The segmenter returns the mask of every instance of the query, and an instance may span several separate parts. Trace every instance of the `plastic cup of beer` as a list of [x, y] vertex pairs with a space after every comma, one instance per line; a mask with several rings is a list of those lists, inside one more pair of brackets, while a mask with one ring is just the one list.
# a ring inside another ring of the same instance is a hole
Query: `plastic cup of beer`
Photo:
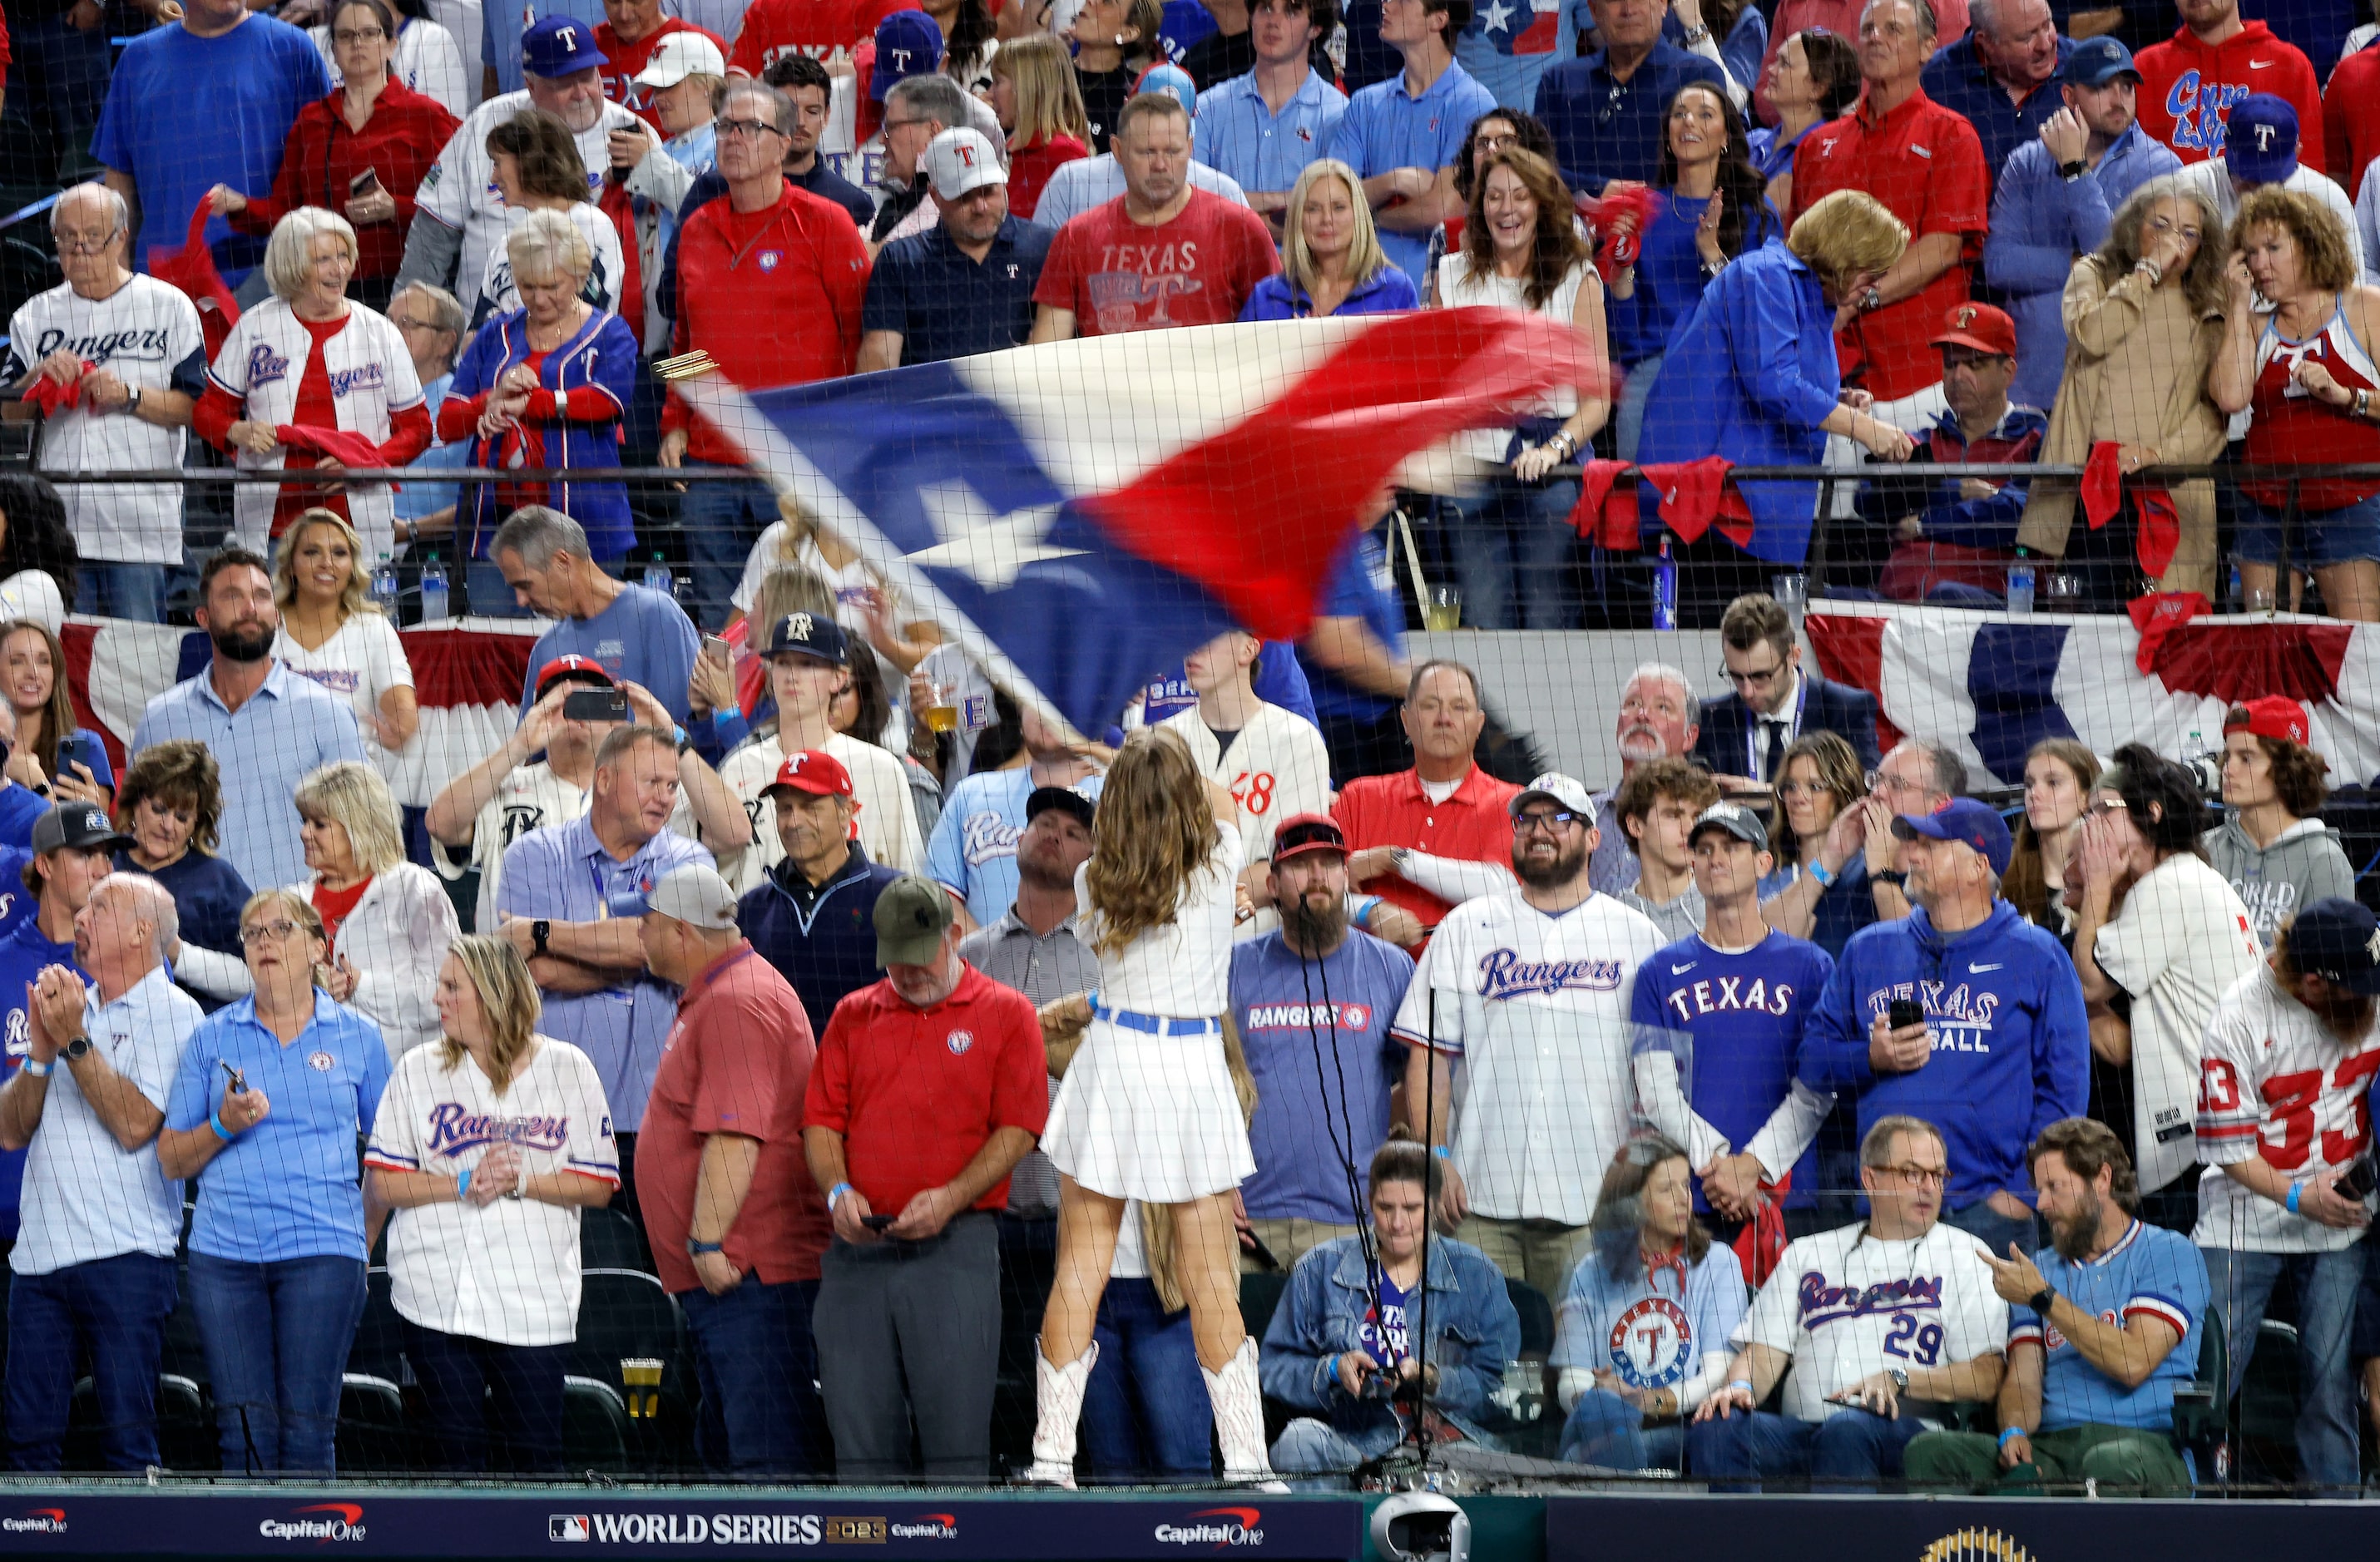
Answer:
[[1424, 611], [1425, 625], [1431, 632], [1453, 631], [1461, 626], [1462, 608], [1462, 593], [1460, 587], [1452, 585], [1439, 585], [1430, 587]]
[[930, 730], [939, 733], [953, 733], [958, 723], [957, 685], [955, 681], [931, 679], [932, 699], [924, 711], [924, 720]]
[[620, 1363], [623, 1385], [627, 1391], [628, 1413], [632, 1419], [650, 1419], [658, 1414], [658, 1391], [663, 1370], [663, 1363], [660, 1359], [643, 1358], [623, 1358]]

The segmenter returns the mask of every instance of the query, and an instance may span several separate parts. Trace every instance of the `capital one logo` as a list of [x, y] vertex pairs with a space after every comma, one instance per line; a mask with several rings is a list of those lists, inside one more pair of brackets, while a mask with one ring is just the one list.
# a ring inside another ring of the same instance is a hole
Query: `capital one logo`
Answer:
[[21, 1515], [0, 1519], [0, 1533], [64, 1533], [67, 1528], [65, 1511], [59, 1508], [43, 1508], [26, 1511]]
[[262, 1538], [284, 1541], [313, 1541], [318, 1546], [334, 1542], [361, 1544], [366, 1540], [362, 1505], [351, 1503], [324, 1503], [293, 1509], [290, 1520], [265, 1519], [259, 1523], [259, 1533]]
[[1219, 1548], [1230, 1546], [1262, 1546], [1265, 1534], [1259, 1526], [1260, 1510], [1254, 1508], [1220, 1508], [1196, 1511], [1187, 1516], [1188, 1522], [1181, 1524], [1160, 1523], [1154, 1528], [1153, 1537], [1158, 1543], [1174, 1545]]

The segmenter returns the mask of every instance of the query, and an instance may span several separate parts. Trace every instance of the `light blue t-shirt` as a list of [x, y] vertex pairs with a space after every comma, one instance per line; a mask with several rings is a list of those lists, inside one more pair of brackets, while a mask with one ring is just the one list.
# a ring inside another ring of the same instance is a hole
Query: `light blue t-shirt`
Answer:
[[188, 1037], [166, 1108], [165, 1127], [182, 1132], [208, 1123], [227, 1082], [222, 1062], [239, 1070], [249, 1091], [263, 1090], [271, 1107], [266, 1117], [218, 1151], [200, 1176], [190, 1251], [235, 1262], [270, 1263], [308, 1256], [367, 1257], [358, 1136], [370, 1129], [392, 1071], [386, 1046], [376, 1023], [317, 990], [313, 1019], [286, 1045], [257, 1019], [254, 997], [243, 998], [200, 1021]]
[[[608, 607], [589, 620], [561, 620], [539, 637], [528, 660], [520, 708], [524, 718], [536, 701], [536, 671], [560, 657], [576, 653], [597, 661], [613, 679], [633, 681], [649, 690], [682, 726], [688, 719], [687, 687], [699, 642], [691, 621], [672, 598], [641, 586], [628, 583]], [[285, 879], [255, 880], [251, 882], [288, 882]]]
[[[972, 774], [960, 782], [947, 799], [927, 848], [927, 874], [964, 897], [969, 913], [979, 927], [990, 927], [1006, 914], [1014, 902], [1020, 882], [1015, 850], [1026, 825], [1025, 808], [1035, 787], [1029, 767]], [[1103, 786], [1103, 777], [1094, 775], [1071, 784], [1071, 789], [1096, 801]]]
[[[399, 486], [394, 497], [395, 515], [408, 521], [418, 521], [458, 503], [461, 490], [457, 484], [409, 481]], [[414, 470], [453, 470], [468, 466], [474, 441], [467, 438], [449, 442], [435, 442], [410, 464]], [[423, 386], [425, 406], [434, 425], [454, 377], [451, 370]], [[426, 551], [409, 556], [426, 557]], [[453, 558], [450, 551], [443, 556]]]
[[[212, 685], [210, 667], [151, 700], [134, 734], [132, 755], [175, 738], [199, 741], [225, 764], [226, 777], [219, 831], [220, 853], [249, 885], [273, 886], [298, 883], [307, 874], [293, 793], [299, 781], [314, 769], [338, 760], [365, 760], [352, 707], [277, 660], [261, 688], [234, 712], [226, 708]], [[683, 700], [685, 679], [681, 674], [678, 693]]]
[[1590, 1250], [1572, 1271], [1558, 1307], [1556, 1345], [1549, 1362], [1558, 1368], [1610, 1369], [1625, 1386], [1637, 1389], [1673, 1388], [1694, 1374], [1704, 1355], [1730, 1352], [1730, 1338], [1746, 1314], [1747, 1293], [1737, 1255], [1730, 1247], [1715, 1241], [1682, 1278], [1677, 1265], [1661, 1265], [1647, 1272], [1641, 1263], [1634, 1231], [1613, 1232], [1621, 1244], [1615, 1273], [1607, 1247]]
[[[1418, 167], [1435, 171], [1454, 165], [1473, 121], [1497, 106], [1495, 97], [1458, 63], [1452, 61], [1419, 98], [1408, 94], [1401, 73], [1358, 91], [1349, 102], [1330, 147], [1330, 154], [1350, 164], [1361, 178], [1371, 178], [1401, 167]], [[1378, 236], [1387, 257], [1411, 276], [1421, 297], [1429, 297], [1429, 234], [1398, 233], [1381, 224]]]
[[[257, 198], [272, 192], [291, 127], [303, 107], [328, 95], [332, 85], [322, 55], [306, 32], [269, 16], [252, 13], [225, 35], [200, 40], [178, 22], [140, 34], [127, 46], [115, 66], [91, 149], [94, 159], [135, 180], [141, 227], [129, 261], [145, 272], [151, 248], [181, 249], [200, 199], [218, 182]], [[211, 217], [204, 232], [225, 282], [236, 288], [262, 257], [265, 239], [234, 233], [225, 218]]]
[[2200, 1352], [2196, 1331], [2204, 1319], [2211, 1291], [2204, 1260], [2188, 1238], [2136, 1220], [2108, 1252], [2087, 1264], [2071, 1264], [2051, 1245], [2034, 1254], [2046, 1284], [2088, 1314], [2129, 1327], [2135, 1317], [2155, 1317], [2173, 1326], [2181, 1337], [2141, 1386], [2128, 1390], [2085, 1360], [2077, 1347], [2028, 1307], [2011, 1308], [2010, 1346], [2027, 1338], [2045, 1349], [2040, 1427], [2048, 1432], [2092, 1423], [2169, 1434], [2174, 1391], [2194, 1379]]

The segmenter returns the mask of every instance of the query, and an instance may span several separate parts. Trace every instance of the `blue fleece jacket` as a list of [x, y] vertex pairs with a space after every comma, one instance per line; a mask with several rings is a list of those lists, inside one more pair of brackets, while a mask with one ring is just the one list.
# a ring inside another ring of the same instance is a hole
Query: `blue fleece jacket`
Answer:
[[[1857, 1093], [1860, 1132], [1888, 1114], [1905, 1113], [1931, 1122], [1943, 1133], [1950, 1172], [1945, 1208], [1962, 1209], [2002, 1189], [2030, 1197], [2024, 1149], [2049, 1123], [2086, 1111], [2089, 1048], [2084, 998], [2072, 962], [2051, 934], [2029, 923], [2007, 901], [1998, 901], [1984, 923], [1945, 939], [1935, 931], [1925, 911], [1863, 929], [1850, 939], [1805, 1028], [1800, 1052], [1799, 1076], [1817, 1090]], [[1897, 999], [1914, 999], [1924, 1006], [1933, 1046], [1930, 1060], [1913, 1072], [1878, 1075], [1869, 1064], [1869, 1024]]]

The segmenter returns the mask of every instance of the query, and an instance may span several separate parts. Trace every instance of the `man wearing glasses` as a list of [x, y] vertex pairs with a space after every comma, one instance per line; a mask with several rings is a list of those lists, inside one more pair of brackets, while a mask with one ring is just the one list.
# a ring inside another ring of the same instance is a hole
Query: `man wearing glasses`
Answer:
[[2073, 963], [2053, 935], [2029, 922], [1998, 893], [2013, 845], [1999, 813], [1980, 801], [1957, 798], [1937, 813], [1899, 815], [1892, 823], [1914, 909], [1905, 919], [1874, 925], [1851, 938], [1808, 1025], [1801, 1050], [1798, 1076], [1814, 1090], [1856, 1096], [1863, 1132], [1890, 1114], [1911, 1114], [1932, 1123], [1948, 1145], [1952, 1174], [1943, 1199], [1946, 1221], [1984, 1240], [1993, 1253], [2037, 1248], [2026, 1148], [2051, 1122], [2083, 1114], [2088, 1104], [2089, 1043], [2083, 992]]
[[[1976, 1239], [1941, 1222], [1945, 1186], [1956, 1166], [1936, 1127], [1918, 1117], [1895, 1114], [1876, 1120], [1862, 1140], [1860, 1181], [1871, 1204], [1867, 1220], [1791, 1242], [1755, 1300], [1739, 1336], [1745, 1342], [1728, 1367], [1728, 1382], [1704, 1400], [1687, 1435], [1687, 1473], [1714, 1481], [1808, 1477], [1817, 1490], [1872, 1489], [1878, 1479], [1900, 1476], [1906, 1446], [1951, 1401], [1993, 1399], [2005, 1368], [2010, 1317]], [[1781, 1415], [1755, 1410], [1791, 1367]]]
[[[1480, 1250], [1508, 1277], [1553, 1298], [1591, 1245], [1588, 1224], [1604, 1171], [1630, 1134], [1634, 1100], [1629, 1015], [1637, 972], [1666, 941], [1651, 921], [1591, 887], [1587, 862], [1597, 837], [1589, 793], [1568, 775], [1537, 776], [1511, 804], [1512, 890], [1468, 900], [1447, 914], [1408, 988], [1391, 1032], [1411, 1049], [1406, 1071], [1406, 1114], [1445, 1165], [1437, 1214], [1442, 1225]], [[1461, 1106], [1453, 1105], [1453, 1071], [1464, 1073]]]
[[1830, 730], [1849, 741], [1864, 770], [1877, 766], [1876, 698], [1864, 690], [1829, 681], [1802, 667], [1802, 654], [1790, 614], [1767, 593], [1753, 593], [1737, 598], [1726, 608], [1719, 625], [1723, 667], [1718, 671], [1734, 693], [1705, 707], [1693, 757], [1711, 769], [1724, 791], [1753, 790], [1777, 782], [1786, 748], [1805, 733]]

